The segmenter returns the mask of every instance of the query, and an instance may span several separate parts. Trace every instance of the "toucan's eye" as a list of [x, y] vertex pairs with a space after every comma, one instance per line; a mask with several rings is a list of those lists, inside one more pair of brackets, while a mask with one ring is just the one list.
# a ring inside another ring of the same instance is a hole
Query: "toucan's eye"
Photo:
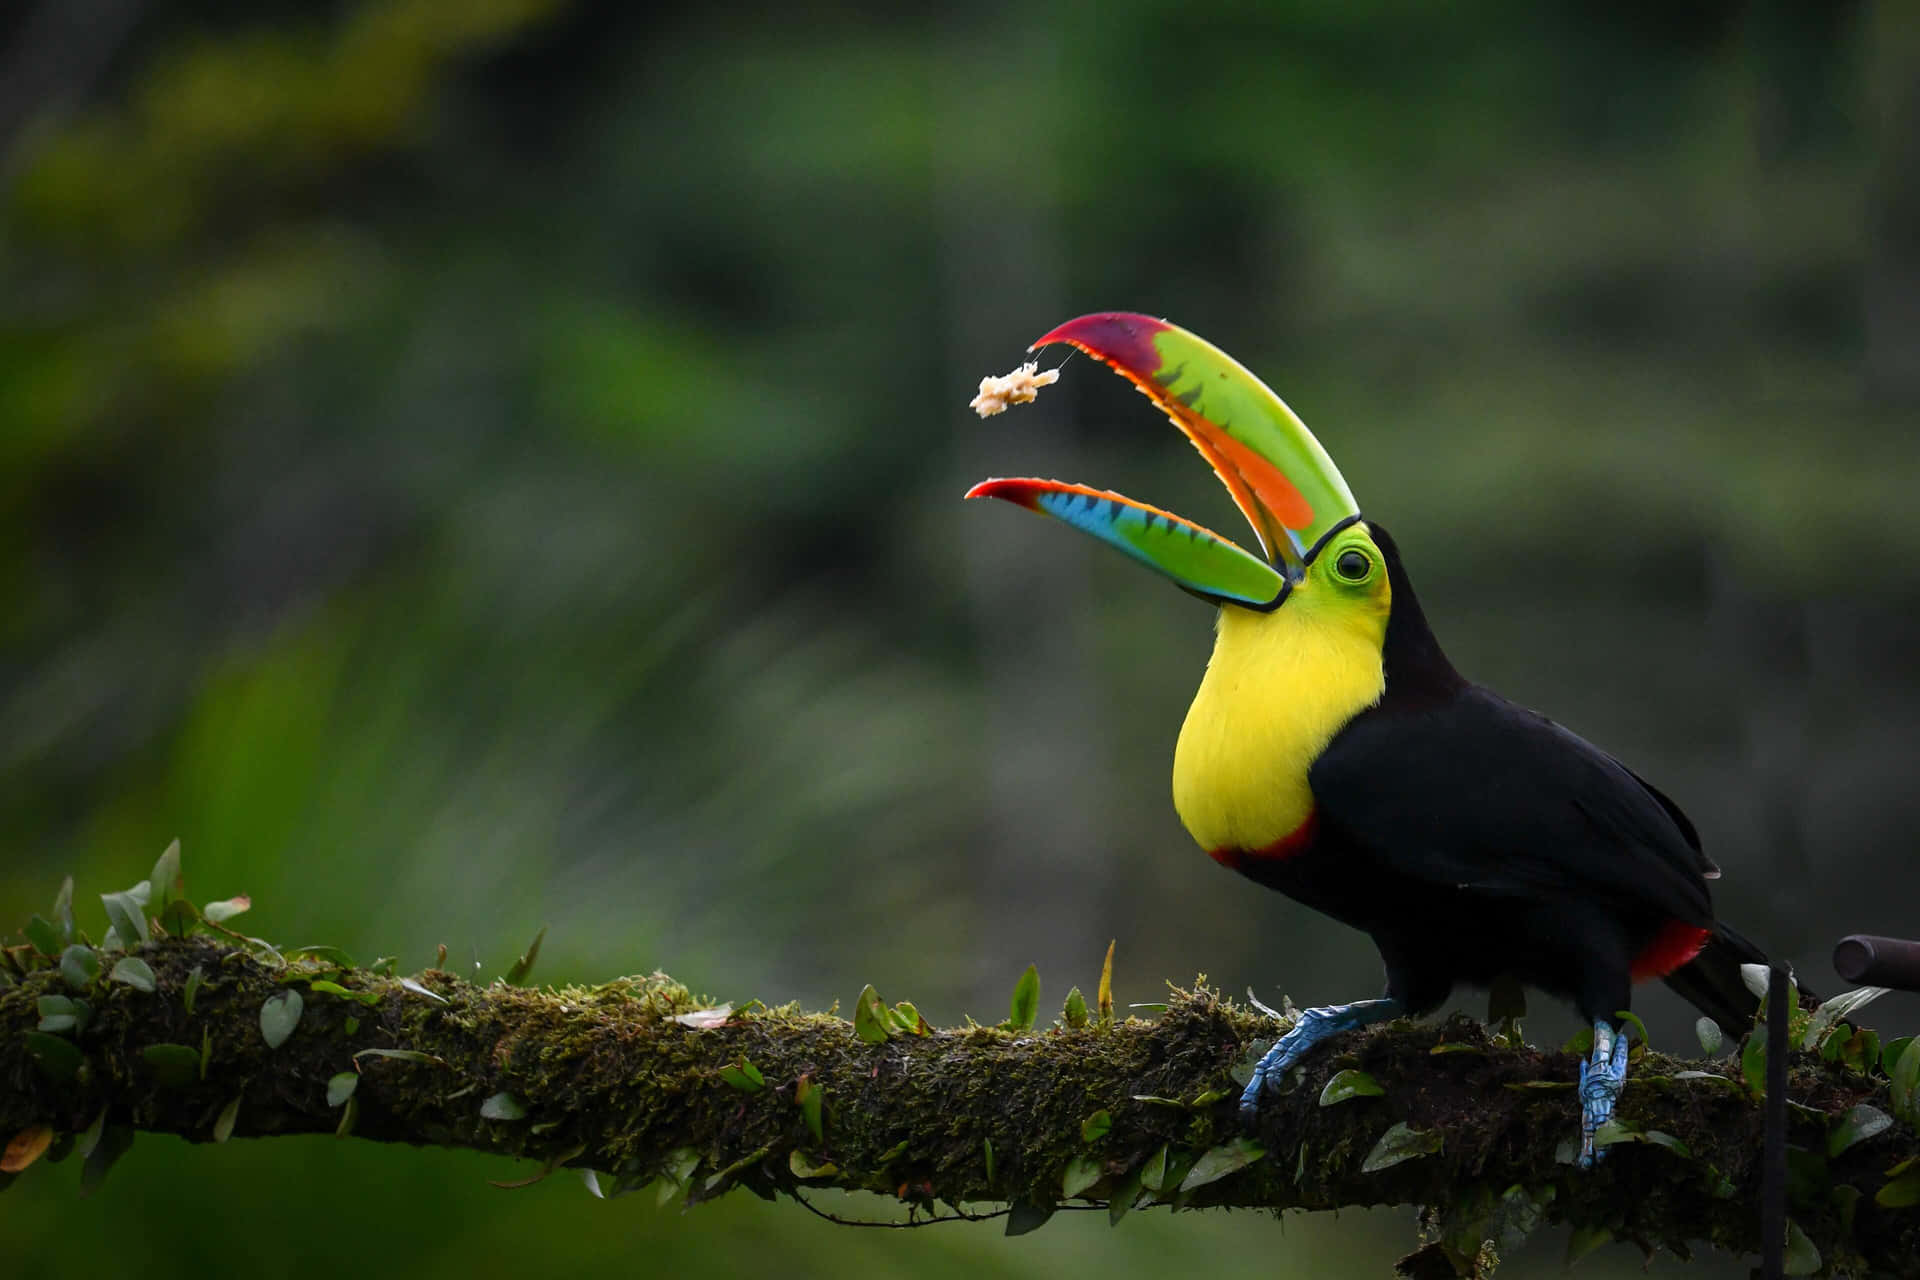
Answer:
[[1371, 569], [1371, 562], [1365, 554], [1357, 550], [1350, 549], [1341, 553], [1336, 560], [1335, 569], [1340, 577], [1350, 582], [1359, 582], [1367, 577]]

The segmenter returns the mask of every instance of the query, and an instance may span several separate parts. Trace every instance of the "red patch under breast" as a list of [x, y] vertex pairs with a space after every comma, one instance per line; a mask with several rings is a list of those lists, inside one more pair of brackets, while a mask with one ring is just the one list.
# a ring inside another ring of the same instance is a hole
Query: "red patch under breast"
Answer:
[[1252, 850], [1231, 847], [1208, 850], [1209, 855], [1218, 863], [1233, 870], [1244, 872], [1253, 864], [1285, 861], [1306, 851], [1313, 843], [1317, 830], [1317, 813], [1311, 812], [1293, 832], [1265, 846]]
[[1693, 960], [1704, 947], [1712, 934], [1709, 928], [1687, 924], [1678, 920], [1669, 920], [1635, 959], [1631, 968], [1631, 981], [1640, 982], [1663, 977]]

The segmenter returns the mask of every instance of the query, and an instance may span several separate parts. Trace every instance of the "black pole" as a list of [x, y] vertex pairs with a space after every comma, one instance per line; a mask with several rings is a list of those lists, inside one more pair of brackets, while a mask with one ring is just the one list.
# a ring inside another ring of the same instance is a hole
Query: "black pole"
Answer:
[[1765, 1130], [1763, 1157], [1762, 1215], [1763, 1275], [1767, 1280], [1783, 1280], [1786, 1237], [1787, 1184], [1786, 1113], [1788, 1038], [1788, 971], [1776, 962], [1770, 968], [1767, 1003]]

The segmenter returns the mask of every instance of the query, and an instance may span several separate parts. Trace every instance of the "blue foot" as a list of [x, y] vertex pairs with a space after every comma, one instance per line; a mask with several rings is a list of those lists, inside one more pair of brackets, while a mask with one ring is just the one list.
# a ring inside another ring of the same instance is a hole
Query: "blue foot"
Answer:
[[1627, 1071], [1628, 1047], [1626, 1037], [1616, 1033], [1605, 1020], [1596, 1020], [1593, 1030], [1592, 1060], [1581, 1064], [1578, 1091], [1582, 1107], [1582, 1148], [1577, 1162], [1580, 1169], [1590, 1169], [1607, 1154], [1605, 1148], [1594, 1148], [1594, 1133], [1612, 1118], [1618, 1098], [1623, 1090]]
[[1274, 1044], [1258, 1062], [1240, 1100], [1241, 1114], [1250, 1120], [1257, 1112], [1261, 1097], [1270, 1080], [1277, 1083], [1308, 1050], [1329, 1037], [1399, 1016], [1403, 1007], [1391, 997], [1339, 1005], [1310, 1008], [1302, 1012], [1292, 1028]]

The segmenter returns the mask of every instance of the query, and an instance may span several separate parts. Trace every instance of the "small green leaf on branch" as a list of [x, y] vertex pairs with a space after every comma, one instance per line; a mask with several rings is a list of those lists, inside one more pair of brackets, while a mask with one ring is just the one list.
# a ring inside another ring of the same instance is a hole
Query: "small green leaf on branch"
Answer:
[[179, 899], [184, 895], [185, 888], [181, 865], [181, 849], [180, 842], [177, 838], [171, 841], [157, 860], [149, 877], [151, 889], [150, 905], [155, 915], [161, 914], [169, 903]]
[[540, 948], [548, 927], [543, 925], [527, 949], [508, 970], [504, 980], [510, 985], [523, 985], [529, 977], [538, 958]]
[[817, 1143], [824, 1143], [822, 1106], [826, 1088], [813, 1080], [810, 1075], [802, 1075], [795, 1084], [795, 1102], [801, 1111], [804, 1122]]
[[719, 1069], [718, 1074], [723, 1081], [735, 1089], [749, 1093], [761, 1091], [765, 1086], [764, 1077], [757, 1067], [743, 1056], [733, 1064]]
[[1593, 1134], [1593, 1144], [1595, 1148], [1602, 1148], [1619, 1143], [1638, 1142], [1642, 1140], [1642, 1135], [1618, 1119], [1610, 1119], [1596, 1128]]
[[59, 933], [53, 924], [36, 914], [32, 916], [25, 928], [25, 935], [35, 951], [42, 955], [50, 957], [60, 954], [63, 944]]
[[164, 1087], [174, 1088], [185, 1087], [199, 1078], [200, 1052], [187, 1045], [172, 1043], [146, 1045], [141, 1051], [141, 1056], [153, 1071], [158, 1082]]
[[1030, 1029], [1034, 1024], [1038, 1011], [1040, 992], [1040, 981], [1036, 965], [1030, 964], [1017, 982], [1010, 1001], [1010, 1013], [1006, 1025], [1009, 1029], [1017, 1031]]
[[854, 1023], [856, 1034], [861, 1041], [871, 1044], [885, 1043], [892, 1033], [892, 1028], [885, 1005], [874, 986], [869, 983], [862, 991], [856, 1001]]
[[101, 898], [111, 925], [123, 945], [128, 947], [148, 941], [150, 936], [143, 902], [135, 897], [135, 891], [129, 890], [115, 893], [103, 894]]
[[36, 1009], [39, 1015], [37, 1030], [48, 1033], [63, 1033], [78, 1030], [83, 1002], [66, 996], [48, 995], [36, 998]]
[[1142, 1193], [1141, 1170], [1135, 1169], [1119, 1182], [1110, 1194], [1108, 1208], [1110, 1226], [1116, 1226], [1124, 1215], [1130, 1211]]
[[1101, 1027], [1110, 1026], [1114, 1020], [1112, 989], [1112, 978], [1114, 951], [1117, 939], [1111, 940], [1106, 953], [1100, 978], [1097, 986], [1096, 1011]]
[[94, 948], [81, 944], [70, 944], [62, 951], [59, 966], [62, 979], [69, 988], [76, 991], [82, 991], [89, 987], [98, 975], [100, 968], [99, 954]]
[[63, 944], [72, 942], [75, 935], [75, 925], [73, 913], [74, 881], [72, 875], [66, 875], [63, 880], [53, 905], [53, 922], [57, 931], [57, 940]]
[[80, 1185], [80, 1193], [83, 1198], [90, 1196], [100, 1188], [113, 1164], [133, 1145], [135, 1132], [131, 1124], [111, 1124], [105, 1126], [97, 1142], [83, 1161]]
[[1829, 1157], [1837, 1157], [1852, 1146], [1878, 1135], [1892, 1126], [1894, 1120], [1888, 1114], [1870, 1105], [1862, 1103], [1854, 1106], [1836, 1121], [1828, 1136], [1827, 1148]]
[[259, 1023], [263, 1038], [270, 1049], [277, 1049], [289, 1039], [297, 1027], [304, 1009], [304, 1002], [298, 991], [288, 988], [269, 996], [262, 1005], [259, 1017]]
[[1069, 1161], [1062, 1175], [1062, 1198], [1075, 1198], [1098, 1181], [1103, 1174], [1102, 1162], [1092, 1157], [1077, 1157]]
[[1876, 1204], [1884, 1208], [1905, 1208], [1920, 1204], [1920, 1167], [1909, 1167], [1913, 1162], [1909, 1161], [1896, 1166], [1893, 1172], [1898, 1174], [1880, 1188], [1874, 1197]]
[[1644, 1022], [1635, 1014], [1628, 1010], [1616, 1010], [1616, 1017], [1622, 1022], [1632, 1027], [1637, 1034], [1637, 1038], [1640, 1045], [1647, 1049], [1651, 1049], [1651, 1042]]
[[1238, 1172], [1266, 1156], [1266, 1147], [1251, 1138], [1241, 1137], [1209, 1149], [1196, 1160], [1179, 1185], [1179, 1191], [1190, 1192]]
[[891, 1009], [886, 1011], [887, 1018], [893, 1030], [901, 1033], [922, 1036], [931, 1034], [931, 1028], [917, 1009], [910, 1001], [900, 1001]]
[[795, 1149], [789, 1152], [789, 1170], [796, 1178], [803, 1179], [830, 1177], [838, 1174], [838, 1166], [831, 1161], [815, 1164], [799, 1150]]
[[500, 1121], [515, 1121], [523, 1119], [526, 1114], [525, 1106], [510, 1092], [503, 1091], [494, 1094], [483, 1101], [480, 1110], [481, 1118]]
[[1695, 1028], [1697, 1037], [1703, 1053], [1707, 1057], [1717, 1057], [1724, 1045], [1724, 1033], [1716, 1021], [1710, 1017], [1702, 1016], [1696, 1020]]
[[156, 978], [150, 966], [143, 960], [134, 956], [125, 956], [115, 963], [110, 975], [111, 979], [145, 993], [153, 993], [156, 989]]
[[1798, 1224], [1789, 1219], [1787, 1226], [1787, 1242], [1784, 1256], [1783, 1273], [1789, 1276], [1816, 1275], [1820, 1272], [1823, 1264], [1821, 1254]]
[[1896, 1116], [1911, 1123], [1920, 1118], [1916, 1110], [1916, 1084], [1920, 1084], [1920, 1038], [1915, 1038], [1903, 1049], [1890, 1072], [1889, 1096]]
[[327, 1106], [331, 1108], [340, 1107], [355, 1094], [360, 1078], [359, 1072], [354, 1071], [336, 1073], [328, 1081], [326, 1094]]
[[1054, 1206], [1042, 1205], [1026, 1200], [1016, 1200], [1009, 1209], [1005, 1234], [1010, 1237], [1026, 1234], [1040, 1228], [1053, 1216]]
[[1369, 1073], [1355, 1069], [1343, 1069], [1329, 1078], [1320, 1095], [1319, 1102], [1320, 1107], [1329, 1107], [1357, 1097], [1385, 1095], [1385, 1090]]
[[1163, 1144], [1145, 1163], [1141, 1169], [1141, 1182], [1143, 1187], [1149, 1191], [1158, 1194], [1163, 1190], [1169, 1154], [1169, 1145]]
[[246, 895], [239, 895], [229, 899], [207, 903], [202, 910], [202, 916], [207, 922], [218, 925], [249, 910], [251, 906], [251, 898]]
[[1438, 1132], [1416, 1129], [1404, 1122], [1399, 1122], [1388, 1129], [1376, 1143], [1363, 1162], [1361, 1168], [1362, 1173], [1377, 1172], [1403, 1162], [1439, 1152], [1442, 1148], [1442, 1138]]
[[1685, 1159], [1690, 1159], [1692, 1154], [1690, 1148], [1681, 1140], [1661, 1130], [1648, 1130], [1638, 1136], [1640, 1141], [1670, 1150]]
[[77, 1136], [75, 1150], [83, 1161], [90, 1156], [100, 1143], [105, 1127], [105, 1123], [108, 1107], [104, 1104], [89, 1125]]
[[1741, 1050], [1740, 1061], [1742, 1077], [1751, 1093], [1758, 1098], [1764, 1096], [1766, 1076], [1765, 1051], [1765, 1037], [1758, 1028], [1748, 1034]]

